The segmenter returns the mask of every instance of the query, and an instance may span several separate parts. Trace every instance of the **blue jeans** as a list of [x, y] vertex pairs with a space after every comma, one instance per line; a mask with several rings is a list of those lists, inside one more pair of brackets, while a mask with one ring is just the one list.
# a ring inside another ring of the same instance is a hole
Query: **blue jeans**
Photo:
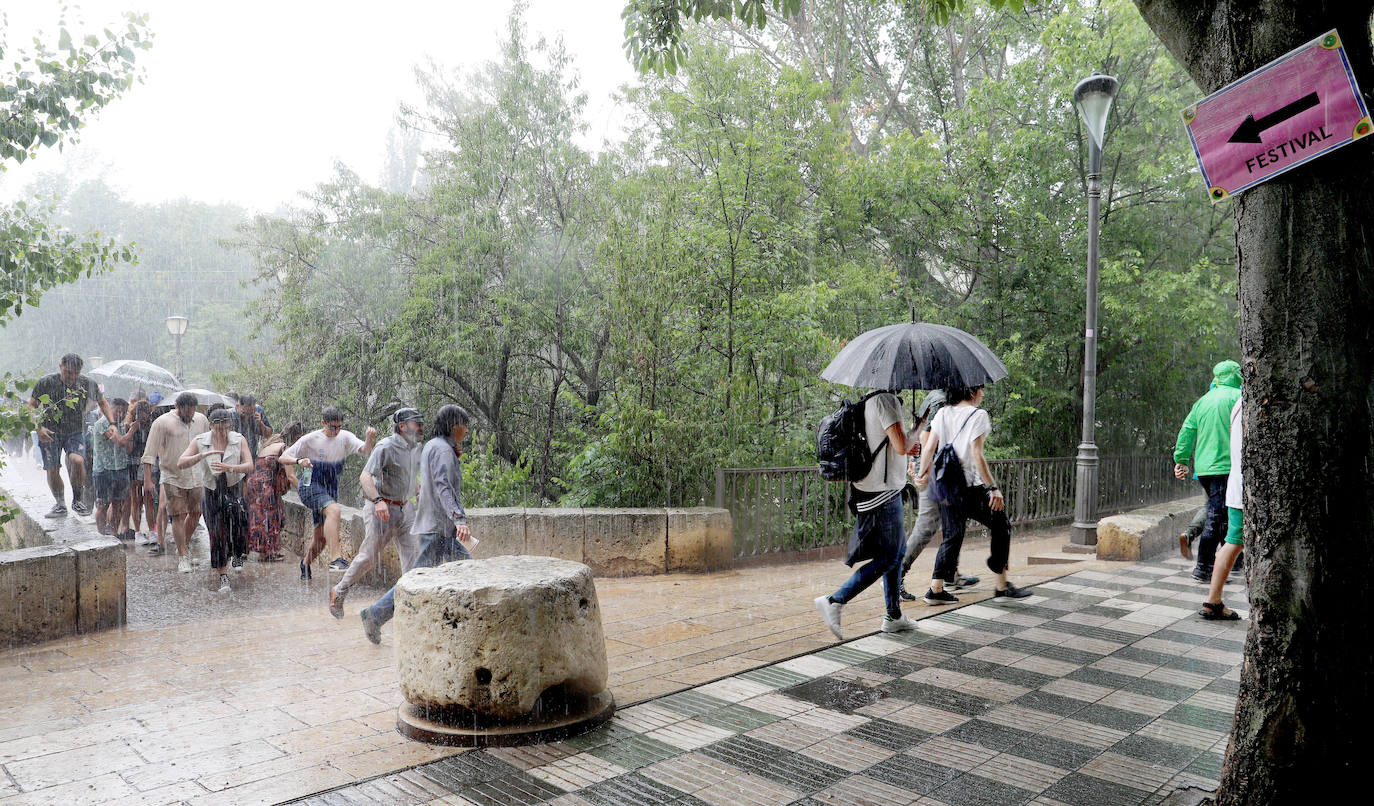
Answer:
[[[472, 559], [470, 554], [457, 540], [455, 535], [443, 536], [432, 533], [419, 535], [420, 550], [413, 568], [432, 567], [453, 561]], [[394, 616], [394, 605], [395, 587], [393, 586], [373, 605], [367, 609], [368, 617], [380, 624], [388, 622]]]
[[1210, 579], [1215, 559], [1216, 550], [1228, 531], [1228, 515], [1225, 500], [1228, 475], [1198, 476], [1198, 480], [1204, 489], [1207, 498], [1206, 509], [1206, 521], [1200, 537], [1194, 574]]
[[835, 603], [846, 604], [881, 577], [884, 584], [884, 597], [887, 614], [895, 619], [901, 616], [899, 593], [901, 584], [902, 556], [904, 545], [903, 502], [900, 493], [874, 510], [858, 513], [854, 528], [862, 543], [872, 546], [874, 558], [858, 569], [830, 598]]

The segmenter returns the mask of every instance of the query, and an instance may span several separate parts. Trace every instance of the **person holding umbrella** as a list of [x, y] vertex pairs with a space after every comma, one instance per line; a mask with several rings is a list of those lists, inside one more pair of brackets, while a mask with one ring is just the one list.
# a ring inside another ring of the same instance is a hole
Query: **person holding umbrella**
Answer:
[[850, 506], [856, 517], [846, 564], [852, 566], [864, 560], [869, 560], [831, 595], [816, 597], [815, 604], [826, 625], [842, 641], [841, 608], [881, 577], [883, 581], [886, 611], [880, 629], [884, 632], [897, 632], [914, 629], [916, 624], [902, 613], [900, 596], [902, 551], [904, 544], [903, 503], [901, 492], [905, 486], [906, 456], [917, 444], [917, 432], [904, 430], [900, 399], [892, 392], [879, 392], [866, 397], [863, 403], [863, 419], [866, 442], [872, 461], [867, 475], [851, 483]]

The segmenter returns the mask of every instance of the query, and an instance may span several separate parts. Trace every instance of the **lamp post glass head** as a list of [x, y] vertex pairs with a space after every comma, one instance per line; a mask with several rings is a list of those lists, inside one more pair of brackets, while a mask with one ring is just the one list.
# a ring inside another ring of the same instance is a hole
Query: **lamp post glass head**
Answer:
[[186, 332], [189, 320], [188, 317], [177, 315], [167, 317], [166, 322], [167, 328], [170, 334], [175, 337], [180, 337]]
[[1118, 80], [1109, 75], [1095, 74], [1084, 79], [1077, 84], [1073, 92], [1073, 101], [1098, 150], [1102, 148], [1105, 135], [1106, 121], [1115, 95], [1119, 86]]

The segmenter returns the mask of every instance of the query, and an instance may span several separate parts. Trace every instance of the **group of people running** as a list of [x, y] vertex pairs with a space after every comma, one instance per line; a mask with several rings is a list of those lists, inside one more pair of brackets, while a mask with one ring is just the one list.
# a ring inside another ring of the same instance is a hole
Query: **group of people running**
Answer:
[[[310, 580], [315, 559], [328, 548], [330, 569], [342, 574], [330, 593], [329, 613], [342, 619], [345, 596], [355, 581], [374, 567], [386, 545], [395, 541], [403, 570], [471, 557], [465, 545], [474, 545], [460, 500], [462, 443], [468, 431], [469, 415], [458, 405], [441, 406], [424, 445], [424, 416], [415, 408], [403, 407], [391, 414], [392, 433], [378, 442], [376, 429], [368, 426], [362, 438], [343, 428], [342, 411], [332, 406], [322, 410], [320, 427], [307, 433], [299, 421], [275, 431], [252, 395], [237, 396], [232, 406], [216, 402], [202, 413], [196, 393], [182, 392], [166, 406], [159, 395], [136, 395], [134, 400], [106, 399], [98, 384], [82, 373], [82, 357], [70, 353], [61, 359], [58, 372], [37, 381], [28, 404], [35, 411], [37, 444], [55, 504], [46, 516], [57, 519], [68, 514], [61, 470], [64, 455], [72, 488], [72, 512], [91, 516], [81, 494], [89, 452], [95, 490], [95, 522], [100, 533], [146, 544], [150, 555], [176, 553], [179, 572], [190, 573], [189, 539], [203, 517], [209, 539], [209, 563], [219, 592], [231, 591], [229, 569], [241, 570], [251, 550], [267, 563], [282, 560], [281, 537], [285, 523], [283, 496], [293, 489], [312, 514], [313, 536], [300, 563], [301, 580]], [[365, 537], [351, 563], [342, 556], [338, 483], [346, 458], [356, 453], [368, 458], [358, 481], [368, 502]], [[394, 612], [390, 592], [360, 614], [368, 640], [380, 642], [380, 628]], [[145, 511], [149, 530], [139, 530]]]

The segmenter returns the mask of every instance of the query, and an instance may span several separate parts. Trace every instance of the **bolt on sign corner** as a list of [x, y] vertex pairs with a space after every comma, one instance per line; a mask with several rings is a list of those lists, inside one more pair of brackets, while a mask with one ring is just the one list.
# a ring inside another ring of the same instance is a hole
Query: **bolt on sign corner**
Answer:
[[1211, 94], [1180, 113], [1213, 204], [1372, 133], [1371, 120], [1337, 31], [1332, 30]]

